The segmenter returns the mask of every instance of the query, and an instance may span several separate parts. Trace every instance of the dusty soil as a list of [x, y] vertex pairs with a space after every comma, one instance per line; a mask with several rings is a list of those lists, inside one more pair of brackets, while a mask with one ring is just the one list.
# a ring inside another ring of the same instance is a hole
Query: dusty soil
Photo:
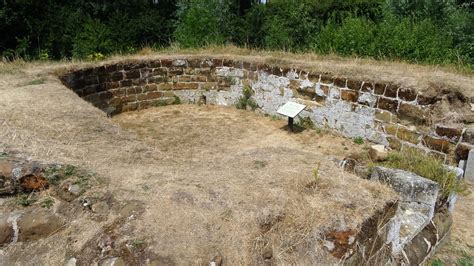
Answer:
[[[297, 134], [289, 134], [282, 128], [286, 122], [231, 108], [181, 105], [155, 108], [140, 112], [123, 114], [112, 119], [75, 95], [54, 77], [33, 71], [10, 75], [0, 81], [0, 150], [15, 150], [29, 158], [46, 162], [72, 164], [91, 172], [101, 180], [96, 187], [92, 187], [80, 198], [70, 203], [57, 200], [51, 210], [66, 220], [65, 226], [49, 237], [33, 242], [21, 242], [3, 247], [0, 253], [0, 264], [12, 264], [25, 265], [33, 261], [38, 264], [61, 265], [73, 256], [80, 263], [88, 264], [109, 257], [122, 257], [125, 261], [189, 264], [193, 263], [206, 264], [216, 256], [222, 257], [225, 262], [243, 264], [262, 261], [264, 255], [279, 263], [307, 263], [314, 261], [333, 263], [338, 261], [320, 246], [322, 232], [334, 230], [358, 229], [361, 223], [395, 195], [381, 184], [369, 182], [343, 172], [336, 163], [350, 152], [364, 149], [351, 141], [333, 135], [310, 130]], [[14, 198], [1, 200], [0, 209], [4, 213], [14, 211]], [[82, 207], [82, 200], [89, 199], [92, 203], [92, 210]], [[38, 84], [30, 84], [36, 78], [44, 79]], [[25, 209], [41, 208], [36, 205]]]
[[[447, 265], [453, 265], [457, 264], [464, 265], [472, 265], [474, 262], [474, 189], [474, 183], [467, 183], [467, 191], [465, 195], [460, 195], [456, 204], [454, 213], [453, 214], [453, 225], [450, 237], [446, 243], [437, 253], [433, 260], [434, 261], [438, 260], [443, 262]], [[460, 263], [464, 262], [464, 264]]]

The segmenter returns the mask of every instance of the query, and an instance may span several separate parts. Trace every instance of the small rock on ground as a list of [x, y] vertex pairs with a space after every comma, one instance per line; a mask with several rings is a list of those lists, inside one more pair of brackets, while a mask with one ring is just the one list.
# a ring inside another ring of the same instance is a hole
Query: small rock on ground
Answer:
[[384, 161], [386, 160], [388, 156], [388, 152], [387, 151], [383, 145], [372, 145], [369, 150], [369, 154], [370, 158], [374, 161]]
[[19, 232], [19, 241], [27, 241], [36, 240], [47, 237], [55, 232], [61, 228], [64, 222], [57, 216], [51, 213], [44, 211], [39, 211], [35, 212], [31, 212], [27, 213], [20, 217], [18, 222]]
[[0, 245], [11, 242], [12, 238], [13, 240], [14, 233], [13, 229], [11, 225], [8, 221], [8, 217], [6, 216], [0, 216]]

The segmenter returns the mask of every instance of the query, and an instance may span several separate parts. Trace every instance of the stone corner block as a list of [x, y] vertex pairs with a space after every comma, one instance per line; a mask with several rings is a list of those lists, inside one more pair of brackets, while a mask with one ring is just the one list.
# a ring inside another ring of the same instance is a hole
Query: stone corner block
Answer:
[[437, 199], [439, 188], [438, 183], [407, 171], [376, 166], [373, 170], [371, 177], [371, 180], [376, 180], [388, 185], [398, 193], [403, 201], [412, 201], [429, 205], [435, 205]]

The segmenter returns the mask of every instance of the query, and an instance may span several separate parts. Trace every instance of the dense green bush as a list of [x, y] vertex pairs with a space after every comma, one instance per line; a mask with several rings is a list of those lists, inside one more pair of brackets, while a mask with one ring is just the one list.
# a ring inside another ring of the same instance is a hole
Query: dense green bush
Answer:
[[83, 25], [84, 27], [82, 31], [77, 34], [76, 38], [74, 38], [73, 55], [80, 58], [85, 58], [93, 55], [97, 53], [104, 54], [108, 54], [114, 50], [114, 46], [113, 42], [111, 38], [111, 32], [109, 27], [99, 21], [94, 19], [88, 18]]
[[420, 63], [443, 64], [454, 64], [474, 68], [474, 7], [464, 0], [421, 0], [417, 1], [401, 0], [273, 0], [264, 5], [252, 0], [138, 0], [134, 1], [120, 0], [105, 0], [101, 1], [81, 0], [62, 1], [58, 0], [20, 1], [0, 1], [0, 36], [0, 56], [9, 59], [20, 57], [27, 59], [37, 59], [86, 58], [90, 56], [124, 52], [133, 52], [145, 46], [162, 47], [177, 43], [184, 47], [198, 47], [209, 44], [222, 44], [231, 43], [245, 47], [326, 53], [387, 59], [399, 59]]
[[226, 1], [213, 0], [205, 1], [194, 0], [196, 1], [185, 1], [181, 3], [178, 18], [179, 18], [176, 30], [174, 36], [177, 42], [184, 47], [197, 47], [209, 44], [221, 44], [225, 42], [226, 38], [223, 29], [226, 26], [221, 24], [225, 21], [219, 18], [218, 14], [221, 10], [224, 14], [227, 7]]
[[372, 22], [364, 18], [348, 18], [343, 21], [342, 25], [338, 25], [333, 22], [331, 22], [323, 28], [315, 39], [314, 38], [313, 48], [316, 52], [323, 53], [338, 53], [344, 55], [355, 55], [370, 56], [374, 55], [375, 49], [375, 36], [377, 32], [376, 25]]

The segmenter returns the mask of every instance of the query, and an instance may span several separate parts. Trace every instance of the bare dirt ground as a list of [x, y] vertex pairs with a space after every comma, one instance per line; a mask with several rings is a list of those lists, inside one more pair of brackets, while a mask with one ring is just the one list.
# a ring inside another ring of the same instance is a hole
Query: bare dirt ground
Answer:
[[474, 261], [474, 192], [474, 183], [467, 183], [467, 191], [466, 195], [461, 195], [456, 204], [453, 216], [453, 226], [451, 230], [451, 235], [448, 242], [438, 251], [432, 261], [437, 262], [441, 262], [447, 265], [473, 265]]
[[[231, 108], [181, 105], [156, 108], [140, 112], [123, 114], [112, 119], [75, 95], [61, 84], [54, 76], [39, 74], [37, 70], [5, 76], [0, 84], [0, 149], [15, 150], [32, 159], [54, 163], [72, 164], [92, 172], [106, 182], [91, 188], [83, 196], [92, 200], [92, 211], [81, 207], [79, 200], [69, 205], [57, 200], [51, 211], [64, 216], [67, 222], [63, 228], [49, 237], [32, 242], [20, 242], [1, 248], [0, 265], [27, 265], [33, 262], [37, 264], [60, 265], [74, 256], [80, 265], [115, 256], [123, 257], [126, 261], [189, 264], [207, 264], [218, 254], [228, 263], [247, 264], [258, 262], [270, 254], [275, 263], [338, 262], [321, 247], [321, 232], [332, 230], [357, 229], [363, 221], [396, 196], [385, 187], [342, 172], [336, 162], [349, 153], [363, 148], [350, 141], [330, 134], [320, 134], [310, 130], [292, 135], [281, 129], [287, 122]], [[16, 211], [12, 204], [15, 198], [0, 202], [0, 212]], [[103, 205], [94, 212], [94, 203]], [[317, 178], [311, 173], [318, 167]], [[38, 78], [43, 82], [30, 82]], [[27, 208], [41, 208], [36, 205]]]

